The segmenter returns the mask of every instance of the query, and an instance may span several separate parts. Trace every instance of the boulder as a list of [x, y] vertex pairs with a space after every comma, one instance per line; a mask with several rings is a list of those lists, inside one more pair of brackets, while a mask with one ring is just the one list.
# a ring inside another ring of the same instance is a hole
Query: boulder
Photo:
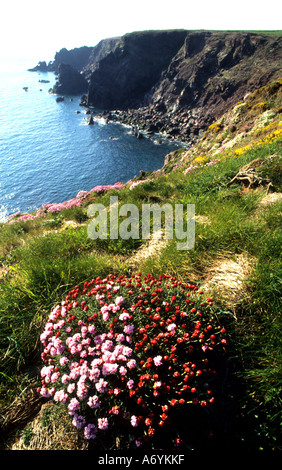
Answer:
[[87, 120], [87, 125], [94, 125], [94, 120], [92, 115], [89, 115], [89, 116]]

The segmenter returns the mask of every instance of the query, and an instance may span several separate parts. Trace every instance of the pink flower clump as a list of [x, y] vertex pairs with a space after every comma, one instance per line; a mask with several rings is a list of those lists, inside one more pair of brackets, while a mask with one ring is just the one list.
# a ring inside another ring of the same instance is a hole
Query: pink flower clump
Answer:
[[72, 419], [73, 426], [80, 430], [86, 439], [100, 439], [106, 432], [115, 437], [120, 432], [128, 432], [126, 443], [133, 446], [140, 446], [153, 439], [167, 440], [171, 424], [175, 428], [174, 419], [190, 407], [209, 408], [216, 399], [215, 367], [217, 354], [223, 354], [226, 346], [225, 329], [220, 325], [218, 312], [214, 315], [212, 298], [204, 301], [196, 286], [185, 284], [165, 274], [158, 278], [148, 275], [142, 278], [140, 274], [127, 277], [112, 274], [104, 278], [98, 277], [73, 288], [62, 302], [51, 310], [41, 335], [42, 353], [41, 385], [37, 390], [42, 396], [64, 404]]
[[8, 224], [13, 224], [17, 222], [22, 221], [32, 220], [46, 216], [46, 213], [58, 213], [66, 209], [70, 209], [75, 207], [79, 207], [83, 205], [85, 199], [89, 196], [94, 193], [99, 194], [99, 193], [111, 190], [118, 190], [124, 188], [124, 183], [120, 182], [116, 182], [115, 184], [111, 185], [101, 185], [95, 186], [92, 190], [88, 191], [80, 191], [75, 198], [65, 201], [61, 203], [54, 203], [44, 204], [37, 210], [35, 214], [30, 213], [24, 214], [17, 212], [10, 215]]

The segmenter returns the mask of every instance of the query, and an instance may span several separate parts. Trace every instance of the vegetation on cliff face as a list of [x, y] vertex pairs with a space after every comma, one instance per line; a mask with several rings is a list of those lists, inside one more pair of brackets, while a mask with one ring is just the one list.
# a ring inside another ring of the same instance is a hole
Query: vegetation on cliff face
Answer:
[[[227, 366], [223, 364], [221, 379], [221, 398], [211, 415], [206, 411], [199, 422], [196, 415], [193, 423], [202, 422], [206, 431], [212, 424], [211, 432], [201, 436], [201, 442], [188, 442], [190, 451], [198, 452], [203, 444], [210, 449], [256, 451], [261, 449], [273, 452], [280, 449], [281, 423], [281, 242], [281, 79], [257, 90], [238, 103], [209, 127], [203, 137], [189, 150], [179, 150], [169, 157], [164, 168], [141, 179], [136, 179], [116, 189], [86, 195], [79, 207], [62, 208], [32, 219], [22, 220], [15, 216], [15, 223], [1, 224], [0, 243], [0, 289], [1, 407], [2, 449], [85, 449], [89, 446], [71, 425], [71, 418], [62, 406], [51, 403], [35, 392], [41, 385], [40, 335], [51, 311], [70, 291], [99, 276], [102, 280], [111, 273], [118, 276], [149, 275], [158, 278], [161, 274], [172, 276], [186, 284], [198, 286], [208, 296], [213, 296], [213, 311], [225, 312], [227, 336]], [[177, 250], [176, 239], [160, 241], [136, 239], [90, 239], [87, 234], [88, 217], [86, 208], [94, 201], [109, 207], [111, 195], [118, 195], [120, 205], [131, 202], [141, 209], [142, 203], [196, 204], [196, 239], [194, 249], [186, 251]], [[250, 179], [235, 178], [240, 174], [247, 174]], [[118, 437], [114, 446], [121, 448]], [[201, 435], [201, 429], [197, 429], [196, 435]]]

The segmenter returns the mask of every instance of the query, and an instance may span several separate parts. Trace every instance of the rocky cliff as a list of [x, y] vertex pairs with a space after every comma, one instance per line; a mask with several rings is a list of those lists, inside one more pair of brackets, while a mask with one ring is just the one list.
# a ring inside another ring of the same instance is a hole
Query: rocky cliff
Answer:
[[[119, 107], [122, 111], [110, 113], [109, 117], [146, 129], [163, 132], [185, 139], [203, 132], [211, 123], [222, 115], [228, 108], [244, 98], [246, 94], [282, 76], [281, 59], [282, 37], [269, 35], [229, 32], [186, 32], [179, 48], [172, 56], [168, 63], [159, 63], [158, 73], [160, 77], [155, 82], [146, 61], [144, 61], [140, 71], [136, 64], [142, 63], [138, 48], [131, 47], [138, 42], [138, 36], [134, 36], [134, 41], [128, 43], [126, 48], [122, 45], [116, 47], [115, 54], [108, 55], [99, 65], [99, 69], [92, 74], [89, 87], [88, 104], [114, 110]], [[146, 40], [153, 45], [146, 50], [148, 63], [155, 60], [155, 56], [162, 53], [153, 37], [148, 34]], [[133, 89], [132, 82], [137, 86], [138, 93]], [[138, 87], [137, 75], [143, 86]], [[150, 75], [151, 80], [145, 81], [146, 74]], [[127, 109], [132, 104], [135, 109]]]
[[61, 63], [58, 69], [58, 80], [54, 86], [52, 91], [56, 94], [63, 94], [74, 95], [84, 93], [88, 90], [88, 83], [86, 79], [80, 72], [69, 64]]
[[184, 42], [187, 33], [184, 31], [154, 31], [150, 32], [140, 32], [124, 35], [111, 53], [100, 61], [98, 66], [91, 76], [90, 81], [88, 97], [88, 103], [99, 108], [116, 109], [125, 109], [132, 106], [135, 107], [146, 99], [146, 95], [156, 83], [160, 80], [161, 74], [169, 65], [172, 59]]
[[[83, 47], [68, 51], [64, 49], [57, 53], [53, 62], [48, 64], [41, 62], [33, 70], [47, 69], [58, 72], [61, 62], [68, 64], [74, 69], [68, 68], [72, 77], [75, 69], [87, 82], [88, 96], [86, 102], [87, 106], [108, 110], [107, 117], [151, 131], [165, 132], [183, 140], [194, 138], [203, 133], [207, 126], [220, 117], [229, 107], [242, 100], [246, 94], [282, 76], [282, 36], [277, 34], [234, 32], [170, 30], [168, 31], [150, 31], [130, 33], [120, 38], [110, 38], [102, 41], [94, 47]], [[64, 83], [61, 75], [53, 90], [57, 93], [77, 93], [77, 89], [71, 87], [71, 82], [64, 73]]]

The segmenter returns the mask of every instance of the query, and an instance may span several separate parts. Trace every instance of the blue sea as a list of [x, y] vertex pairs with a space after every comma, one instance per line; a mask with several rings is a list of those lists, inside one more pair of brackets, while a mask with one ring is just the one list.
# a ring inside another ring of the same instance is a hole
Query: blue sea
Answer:
[[[11, 61], [7, 60], [0, 60], [0, 222], [6, 221], [9, 215], [18, 211], [23, 213], [33, 211], [45, 203], [59, 203], [75, 197], [80, 190], [90, 190], [97, 185], [113, 184], [118, 181], [125, 182], [139, 174], [141, 170], [156, 170], [162, 167], [166, 154], [183, 145], [174, 141], [162, 140], [161, 144], [149, 138], [139, 139], [133, 136], [129, 128], [116, 123], [106, 123], [101, 120], [95, 120], [94, 126], [86, 125], [87, 116], [83, 107], [79, 106], [81, 96], [65, 96], [64, 102], [56, 103], [56, 96], [48, 92], [55, 82], [55, 75], [51, 73], [28, 72], [27, 69], [35, 65], [25, 60]], [[50, 81], [42, 84], [40, 80]]]

